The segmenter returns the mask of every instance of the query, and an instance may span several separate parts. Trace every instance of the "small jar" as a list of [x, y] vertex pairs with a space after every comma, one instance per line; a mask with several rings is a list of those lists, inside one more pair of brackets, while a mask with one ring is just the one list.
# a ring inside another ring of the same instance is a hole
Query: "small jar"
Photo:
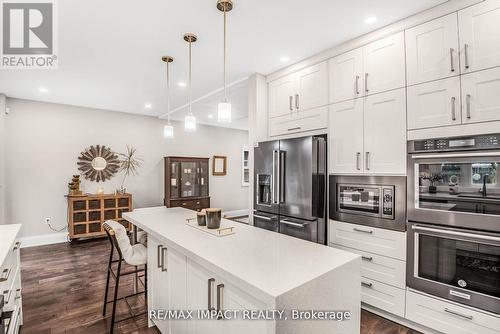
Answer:
[[206, 226], [206, 215], [205, 210], [201, 210], [203, 211], [197, 212], [197, 222], [199, 226]]
[[221, 209], [215, 208], [208, 208], [210, 209], [205, 209], [206, 215], [206, 220], [207, 228], [210, 229], [217, 229], [220, 227], [221, 219]]

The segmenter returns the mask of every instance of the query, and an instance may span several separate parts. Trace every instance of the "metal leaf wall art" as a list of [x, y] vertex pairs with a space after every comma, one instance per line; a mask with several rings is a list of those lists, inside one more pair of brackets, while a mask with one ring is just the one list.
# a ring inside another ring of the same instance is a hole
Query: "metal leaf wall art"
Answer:
[[82, 152], [78, 158], [78, 168], [82, 173], [85, 178], [91, 181], [104, 182], [112, 178], [118, 171], [120, 167], [120, 161], [117, 154], [116, 154], [109, 148], [103, 145], [96, 145], [89, 148]]

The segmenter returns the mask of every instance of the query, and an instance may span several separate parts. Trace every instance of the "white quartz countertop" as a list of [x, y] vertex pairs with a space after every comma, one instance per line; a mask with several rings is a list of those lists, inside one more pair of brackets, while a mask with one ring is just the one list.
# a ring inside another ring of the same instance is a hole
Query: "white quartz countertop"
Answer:
[[0, 266], [5, 260], [5, 259], [11, 250], [11, 247], [15, 240], [21, 228], [21, 224], [5, 224], [0, 226]]
[[169, 241], [176, 248], [181, 251], [188, 257], [198, 262], [203, 261], [248, 284], [273, 298], [277, 297], [301, 285], [338, 268], [346, 263], [358, 259], [359, 255], [291, 237], [251, 226], [223, 219], [223, 224], [235, 226], [235, 234], [221, 237], [215, 236], [186, 225], [186, 218], [195, 218], [195, 212], [182, 208], [153, 207], [153, 208], [137, 209], [123, 215], [127, 220], [157, 238]]

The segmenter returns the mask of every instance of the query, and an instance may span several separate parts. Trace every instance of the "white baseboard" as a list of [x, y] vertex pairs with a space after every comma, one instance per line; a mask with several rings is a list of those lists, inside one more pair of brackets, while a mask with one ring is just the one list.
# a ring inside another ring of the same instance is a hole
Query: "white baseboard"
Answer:
[[68, 242], [68, 232], [61, 232], [57, 233], [48, 234], [33, 236], [21, 237], [20, 240], [21, 244], [21, 248], [31, 247], [45, 245]]

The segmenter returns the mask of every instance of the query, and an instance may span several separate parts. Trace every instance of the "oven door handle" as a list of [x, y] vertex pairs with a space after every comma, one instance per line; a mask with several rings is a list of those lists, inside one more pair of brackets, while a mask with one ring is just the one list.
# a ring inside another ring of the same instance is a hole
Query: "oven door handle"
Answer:
[[284, 223], [283, 224], [292, 226], [296, 227], [305, 228], [310, 223], [297, 223], [286, 220], [280, 220], [280, 223]]
[[474, 152], [466, 153], [460, 153], [438, 154], [432, 154], [412, 155], [411, 158], [414, 159], [425, 159], [446, 158], [459, 158], [466, 157], [464, 158], [473, 157], [490, 157], [495, 156], [500, 157], [500, 151], [493, 151], [491, 152], [482, 152], [472, 153]]
[[446, 235], [461, 237], [474, 238], [472, 239], [480, 240], [496, 242], [500, 242], [500, 237], [471, 233], [455, 231], [446, 230], [420, 226], [418, 225], [413, 225], [412, 228], [413, 230], [420, 231], [434, 232], [439, 234]]

